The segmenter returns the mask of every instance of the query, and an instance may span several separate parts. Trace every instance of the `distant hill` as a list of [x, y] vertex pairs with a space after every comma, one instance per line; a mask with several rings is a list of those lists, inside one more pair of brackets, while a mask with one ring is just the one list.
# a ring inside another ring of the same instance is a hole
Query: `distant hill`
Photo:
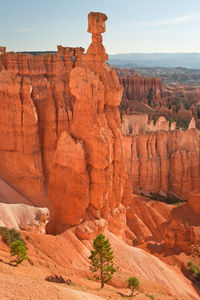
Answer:
[[110, 64], [118, 66], [127, 68], [148, 67], [158, 67], [175, 68], [180, 67], [185, 68], [200, 69], [200, 53], [130, 53], [126, 54], [123, 54], [109, 55], [109, 62]]

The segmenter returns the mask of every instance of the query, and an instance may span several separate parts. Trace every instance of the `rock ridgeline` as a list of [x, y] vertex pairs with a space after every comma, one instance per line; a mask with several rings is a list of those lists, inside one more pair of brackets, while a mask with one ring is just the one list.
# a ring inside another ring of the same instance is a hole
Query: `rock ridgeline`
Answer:
[[[1, 51], [0, 62], [0, 177], [39, 206], [49, 205], [52, 217], [48, 227], [49, 233], [59, 233], [70, 227], [85, 222], [90, 226], [90, 221], [96, 221], [98, 226], [105, 226], [114, 233], [122, 236], [125, 226], [125, 208], [122, 203], [125, 175], [122, 141], [120, 129], [120, 118], [118, 110], [122, 94], [122, 89], [115, 71], [109, 69], [105, 63], [108, 58], [102, 43], [102, 34], [105, 30], [105, 22], [107, 18], [106, 14], [92, 12], [88, 16], [88, 32], [92, 33], [92, 42], [85, 54], [83, 48], [73, 48], [58, 46], [57, 54], [40, 55], [36, 56], [25, 54]], [[82, 226], [77, 232], [83, 232]]]

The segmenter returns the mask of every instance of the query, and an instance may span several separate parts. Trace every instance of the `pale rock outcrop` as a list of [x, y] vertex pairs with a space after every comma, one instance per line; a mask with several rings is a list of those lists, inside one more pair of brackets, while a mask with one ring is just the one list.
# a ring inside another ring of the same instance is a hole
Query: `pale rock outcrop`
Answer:
[[176, 122], [174, 121], [175, 122], [171, 122], [171, 130], [176, 130]]
[[6, 227], [9, 228], [14, 228], [19, 230], [23, 230], [35, 232], [40, 233], [45, 233], [46, 231], [46, 225], [48, 221], [50, 214], [48, 209], [46, 208], [40, 208], [27, 205], [23, 204], [10, 204], [0, 203], [0, 226]]
[[105, 230], [107, 224], [105, 220], [103, 219], [99, 220], [89, 221], [87, 221], [77, 226], [75, 230], [75, 233], [78, 238], [82, 240], [84, 239], [86, 240], [90, 240], [94, 239], [94, 238]]
[[164, 116], [159, 117], [157, 121], [154, 124], [154, 119], [149, 122], [148, 117], [148, 115], [144, 114], [131, 114], [133, 115], [122, 114], [122, 123], [121, 130], [122, 134], [128, 136], [132, 135], [137, 135], [148, 132], [165, 131], [172, 131], [176, 129], [176, 122], [172, 122], [170, 125], [170, 122], [166, 120]]
[[122, 135], [127, 135], [125, 136], [132, 135], [137, 135], [144, 132], [148, 131], [148, 115], [142, 114], [144, 115], [129, 115], [123, 114], [122, 117], [122, 122], [121, 129]]
[[196, 127], [195, 122], [195, 118], [194, 120], [193, 116], [189, 124], [188, 129], [195, 129]]

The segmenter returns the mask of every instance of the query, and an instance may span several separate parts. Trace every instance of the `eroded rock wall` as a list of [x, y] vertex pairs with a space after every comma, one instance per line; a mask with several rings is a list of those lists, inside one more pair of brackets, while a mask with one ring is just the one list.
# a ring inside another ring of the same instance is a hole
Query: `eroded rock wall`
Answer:
[[200, 177], [200, 152], [199, 154], [200, 136], [197, 129], [190, 129], [186, 131], [159, 131], [140, 134], [131, 137], [127, 136], [123, 136], [125, 157], [127, 169], [132, 185], [133, 191], [145, 194], [150, 196], [152, 194], [159, 194], [166, 197], [171, 195], [181, 199], [188, 199], [189, 193], [192, 191], [199, 189]]
[[124, 88], [123, 95], [123, 99], [134, 100], [135, 100], [148, 104], [149, 102], [153, 106], [164, 103], [164, 96], [163, 98], [164, 90], [161, 82], [161, 78], [154, 78], [142, 77], [138, 74], [135, 74], [131, 76], [121, 76], [120, 78], [120, 82]]
[[48, 229], [50, 233], [58, 233], [72, 226], [78, 225], [86, 221], [106, 219], [109, 230], [122, 236], [125, 225], [125, 209], [122, 203], [125, 170], [124, 165], [122, 141], [120, 129], [120, 118], [118, 110], [122, 94], [122, 89], [115, 71], [109, 69], [105, 63], [108, 58], [102, 43], [102, 34], [105, 30], [105, 22], [107, 18], [104, 14], [96, 13], [90, 13], [88, 17], [88, 32], [92, 33], [92, 42], [85, 55], [83, 48], [73, 48], [58, 46], [57, 54], [41, 55], [33, 55], [17, 53], [4, 53], [0, 55], [0, 176], [25, 196], [32, 200], [35, 205], [44, 205], [44, 201], [50, 208], [52, 217]]

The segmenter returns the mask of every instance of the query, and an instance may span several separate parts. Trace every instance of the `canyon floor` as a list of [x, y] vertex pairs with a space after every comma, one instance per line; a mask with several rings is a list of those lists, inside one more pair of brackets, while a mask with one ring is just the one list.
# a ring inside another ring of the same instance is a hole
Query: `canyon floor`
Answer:
[[[115, 257], [115, 262], [116, 272], [114, 277], [105, 288], [100, 289], [100, 284], [91, 279], [88, 257], [91, 249], [92, 241], [80, 241], [75, 235], [72, 228], [60, 235], [54, 236], [22, 231], [22, 234], [27, 244], [28, 250], [29, 261], [25, 261], [17, 267], [15, 267], [9, 264], [10, 257], [9, 252], [9, 248], [2, 242], [0, 242], [0, 279], [1, 283], [0, 294], [0, 299], [119, 299], [128, 298], [130, 291], [127, 287], [126, 281], [131, 275], [139, 278], [140, 284], [140, 288], [135, 294], [134, 299], [199, 299], [196, 287], [187, 279], [181, 273], [178, 266], [173, 266], [173, 261], [178, 260], [178, 256], [171, 258], [171, 266], [165, 263], [156, 257], [139, 248], [129, 246], [108, 231], [105, 233], [111, 242]], [[71, 280], [71, 285], [49, 282], [44, 279], [48, 276], [56, 274]], [[190, 258], [185, 256], [185, 260]]]

